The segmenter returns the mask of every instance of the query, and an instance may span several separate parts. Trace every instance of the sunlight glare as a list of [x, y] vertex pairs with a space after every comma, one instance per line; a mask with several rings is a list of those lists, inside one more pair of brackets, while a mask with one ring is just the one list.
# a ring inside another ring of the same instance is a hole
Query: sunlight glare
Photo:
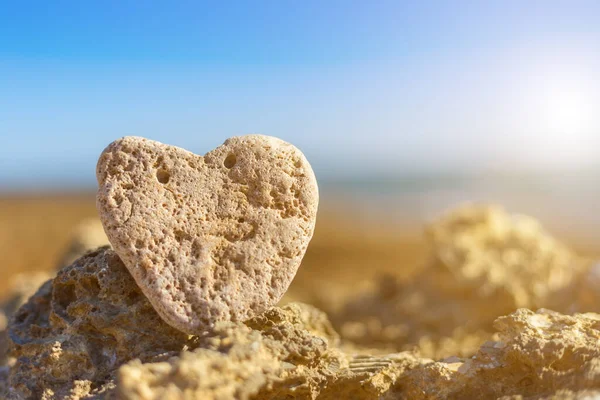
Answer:
[[592, 128], [593, 111], [591, 108], [591, 101], [584, 91], [580, 88], [574, 86], [572, 87], [562, 87], [552, 88], [548, 91], [543, 112], [544, 124], [549, 133], [553, 133], [566, 136], [582, 134], [588, 132]]

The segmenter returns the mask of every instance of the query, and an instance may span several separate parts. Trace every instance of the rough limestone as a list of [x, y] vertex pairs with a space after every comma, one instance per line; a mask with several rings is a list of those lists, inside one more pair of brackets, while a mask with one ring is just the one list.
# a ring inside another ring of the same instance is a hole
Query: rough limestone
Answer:
[[250, 320], [244, 325], [218, 324], [214, 334], [202, 340], [198, 349], [184, 353], [165, 362], [144, 364], [134, 361], [120, 368], [118, 376], [117, 393], [121, 399], [224, 399], [228, 398], [251, 399], [303, 399], [378, 398], [386, 392], [403, 372], [421, 363], [411, 353], [393, 354], [378, 358], [344, 353], [338, 346], [339, 339], [324, 314], [310, 306], [298, 303], [294, 303], [280, 308], [274, 308]]
[[0, 304], [0, 367], [12, 364], [14, 359], [8, 357], [9, 343], [8, 331], [7, 330], [8, 324], [14, 313], [28, 300], [30, 296], [34, 294], [43, 283], [49, 279], [51, 275], [45, 272], [31, 272], [29, 273], [22, 273], [15, 276], [10, 279], [9, 284], [10, 291], [7, 295], [5, 301]]
[[[272, 385], [280, 390], [285, 380], [293, 374], [297, 382], [308, 379], [303, 374], [310, 371], [326, 359], [330, 347], [337, 344], [338, 338], [324, 315], [312, 307], [300, 304], [293, 304], [280, 308], [273, 308], [243, 324], [218, 323], [213, 333], [200, 339], [199, 348], [165, 362], [141, 365], [137, 360], [121, 368], [118, 377], [118, 393], [121, 398], [128, 399], [140, 398], [162, 399], [199, 398], [205, 399], [236, 398], [242, 399], [253, 398], [270, 387], [269, 393], [273, 393]], [[309, 392], [317, 389], [309, 384], [319, 385], [315, 381], [296, 388], [296, 392]]]
[[9, 328], [9, 335], [12, 342], [12, 355], [16, 360], [10, 371], [9, 384], [13, 398], [36, 399], [77, 399], [92, 395], [112, 385], [114, 370], [127, 361], [137, 358], [143, 361], [152, 361], [176, 354], [194, 344], [193, 338], [171, 327], [158, 316], [149, 302], [143, 295], [117, 255], [106, 246], [87, 254], [68, 267], [61, 270], [55, 279], [47, 281], [15, 314]]
[[591, 273], [589, 260], [579, 256], [551, 236], [532, 218], [510, 214], [500, 207], [490, 206], [467, 206], [453, 211], [432, 224], [426, 231], [430, 246], [430, 258], [419, 272], [410, 280], [401, 281], [385, 276], [373, 291], [348, 302], [340, 314], [333, 316], [334, 324], [345, 339], [366, 346], [374, 346], [390, 351], [418, 348], [424, 356], [435, 358], [472, 355], [482, 342], [490, 338], [495, 318], [508, 314], [521, 307], [533, 309], [544, 307], [564, 312], [583, 311], [600, 311], [600, 306], [592, 304], [600, 297], [600, 285], [593, 287], [593, 280], [586, 277]]
[[221, 146], [203, 156], [196, 155], [180, 148], [137, 137], [125, 137], [110, 144], [101, 155], [97, 167], [98, 190], [97, 205], [108, 238], [144, 293], [164, 320], [178, 329], [190, 333], [202, 333], [220, 321], [243, 321], [275, 305], [284, 294], [295, 274], [313, 233], [318, 203], [318, 192], [316, 180], [308, 161], [297, 148], [277, 138], [259, 135], [249, 135], [229, 139]]
[[[9, 289], [9, 293], [4, 297], [5, 299], [0, 305], [0, 367], [9, 364], [15, 360], [7, 357], [9, 339], [7, 330], [8, 322], [12, 316], [38, 289], [41, 285], [53, 276], [52, 273], [41, 271], [18, 274], [12, 277], [8, 285]], [[71, 264], [77, 259], [89, 251], [109, 244], [99, 219], [89, 219], [81, 222], [73, 231], [71, 240], [67, 249], [57, 266], [57, 271], [63, 267]]]
[[[600, 315], [592, 313], [569, 315], [543, 309], [536, 312], [520, 309], [495, 321], [493, 339], [482, 344], [472, 357], [449, 357], [436, 362], [411, 352], [369, 355], [369, 349], [345, 347], [324, 314], [311, 306], [295, 303], [270, 309], [244, 323], [219, 322], [211, 332], [194, 337], [178, 334], [155, 313], [112, 250], [105, 248], [85, 257], [60, 273], [54, 281], [49, 281], [18, 311], [10, 329], [17, 363], [9, 370], [0, 368], [0, 395], [10, 399], [166, 399], [321, 399], [470, 399], [474, 398], [523, 399], [581, 399], [600, 393]], [[109, 268], [99, 272], [94, 266], [99, 264]]]
[[[119, 368], [117, 391], [121, 399], [211, 399], [228, 398], [257, 399], [414, 399], [418, 400], [491, 398], [496, 399], [569, 399], [580, 398], [600, 390], [600, 316], [596, 314], [579, 314], [568, 316], [547, 310], [533, 311], [521, 309], [496, 321], [496, 340], [484, 343], [472, 358], [451, 357], [437, 362], [406, 352], [381, 356], [353, 355], [339, 350], [331, 339], [319, 344], [318, 334], [314, 333], [305, 340], [300, 339], [311, 329], [305, 322], [292, 328], [289, 324], [298, 312], [288, 308], [282, 308], [250, 330], [239, 326], [220, 330], [221, 336], [205, 341], [201, 348], [163, 362], [145, 364], [135, 361]], [[270, 333], [269, 324], [277, 332], [287, 332], [284, 336]], [[306, 306], [292, 305], [298, 309]]]
[[599, 391], [600, 384], [600, 315], [591, 313], [569, 316], [543, 309], [536, 312], [521, 308], [510, 315], [498, 318], [494, 325], [498, 331], [497, 340], [486, 342], [472, 358], [464, 359], [453, 357], [440, 362], [431, 363], [412, 370], [398, 384], [394, 390], [407, 399], [463, 399], [486, 398], [525, 399], [558, 398], [576, 398], [570, 396], [583, 391]]

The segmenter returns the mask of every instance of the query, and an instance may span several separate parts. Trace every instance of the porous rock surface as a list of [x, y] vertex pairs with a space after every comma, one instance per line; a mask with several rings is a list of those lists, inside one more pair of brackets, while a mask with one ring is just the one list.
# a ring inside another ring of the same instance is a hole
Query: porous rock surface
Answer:
[[[268, 316], [254, 330], [239, 326], [220, 329], [221, 335], [204, 343], [203, 347], [164, 362], [143, 364], [135, 360], [119, 369], [117, 392], [122, 399], [212, 399], [229, 398], [254, 399], [429, 399], [472, 399], [476, 398], [505, 399], [579, 399], [600, 389], [600, 350], [597, 344], [600, 339], [600, 316], [596, 314], [579, 314], [568, 316], [546, 310], [535, 312], [521, 309], [496, 321], [496, 340], [484, 343], [472, 358], [452, 357], [436, 362], [406, 352], [379, 356], [355, 355], [343, 352], [329, 339], [320, 343], [318, 332], [305, 337], [310, 328], [306, 325], [292, 327], [291, 320], [297, 312], [285, 307]], [[269, 333], [268, 325], [276, 332], [287, 332], [283, 335]]]
[[8, 356], [9, 343], [8, 330], [7, 332], [8, 323], [14, 313], [28, 300], [30, 296], [34, 294], [42, 284], [50, 278], [50, 274], [43, 272], [32, 272], [28, 273], [22, 273], [15, 276], [10, 279], [9, 286], [10, 290], [5, 299], [0, 305], [0, 367], [11, 364], [14, 360]]
[[497, 206], [467, 206], [453, 211], [432, 224], [426, 231], [431, 248], [430, 258], [420, 271], [407, 282], [385, 276], [373, 291], [348, 302], [340, 314], [333, 316], [334, 324], [345, 339], [364, 345], [381, 347], [390, 350], [399, 350], [418, 347], [422, 355], [434, 358], [441, 358], [453, 355], [466, 356], [473, 354], [481, 342], [490, 338], [495, 318], [512, 312], [521, 307], [533, 309], [545, 307], [563, 312], [584, 311], [600, 311], [600, 303], [592, 304], [599, 298], [600, 290], [592, 288], [592, 280], [585, 277], [590, 274], [591, 260], [580, 257], [550, 235], [533, 218], [511, 214]]
[[[218, 322], [211, 333], [195, 337], [166, 335], [171, 328], [154, 313], [152, 330], [135, 316], [153, 312], [150, 305], [141, 306], [136, 302], [130, 305], [136, 312], [118, 311], [110, 336], [103, 334], [106, 325], [93, 322], [96, 318], [77, 315], [73, 329], [52, 322], [65, 310], [53, 296], [53, 282], [49, 281], [17, 314], [13, 335], [36, 337], [23, 344], [16, 344], [17, 362], [10, 370], [8, 398], [77, 399], [283, 399], [461, 399], [484, 398], [521, 399], [582, 399], [598, 393], [600, 386], [600, 315], [589, 313], [570, 316], [547, 310], [533, 311], [522, 309], [496, 320], [494, 340], [483, 343], [472, 358], [450, 357], [440, 361], [423, 358], [412, 352], [395, 353], [373, 356], [365, 349], [346, 351], [325, 315], [313, 307], [298, 303], [273, 308], [243, 323]], [[124, 293], [102, 303], [93, 301], [106, 315], [112, 314], [110, 304], [122, 304], [117, 299], [130, 298]], [[71, 314], [85, 311], [90, 297], [78, 294], [80, 301], [70, 302]], [[84, 271], [77, 280], [85, 293], [93, 287]], [[6, 369], [0, 370], [0, 395], [6, 388]], [[155, 334], [146, 337], [140, 334], [138, 328]], [[126, 287], [136, 288], [130, 277]], [[129, 347], [127, 356], [119, 352]], [[121, 282], [125, 276], [114, 274]], [[114, 286], [109, 293], [119, 292]]]
[[348, 355], [338, 348], [338, 338], [324, 314], [310, 306], [299, 303], [294, 303], [280, 308], [276, 307], [250, 320], [245, 324], [217, 324], [215, 334], [201, 340], [201, 347], [164, 362], [144, 364], [134, 361], [120, 368], [118, 376], [117, 393], [121, 399], [229, 399], [303, 399], [378, 398], [383, 395], [402, 372], [421, 363], [414, 355], [408, 353], [387, 356], [378, 358]]
[[16, 361], [9, 374], [10, 397], [17, 399], [75, 399], [92, 397], [108, 389], [112, 384], [114, 370], [124, 363], [135, 358], [148, 361], [175, 354], [192, 344], [192, 338], [186, 334], [176, 330], [162, 320], [141, 292], [117, 255], [106, 246], [87, 254], [69, 266], [59, 271], [55, 279], [47, 281], [15, 314], [9, 327], [9, 335], [12, 342], [12, 355]]
[[[38, 289], [41, 285], [53, 276], [53, 274], [45, 271], [37, 271], [18, 274], [12, 277], [8, 285], [9, 291], [4, 300], [0, 305], [0, 367], [13, 363], [14, 359], [8, 356], [9, 339], [7, 329], [8, 323], [12, 316]], [[109, 244], [99, 219], [90, 219], [82, 222], [74, 229], [70, 243], [64, 255], [61, 259], [58, 264], [57, 270], [69, 265], [90, 250]]]
[[178, 329], [191, 333], [201, 333], [219, 321], [243, 321], [275, 305], [284, 294], [295, 274], [313, 233], [318, 203], [318, 192], [316, 180], [308, 161], [297, 148], [277, 138], [259, 135], [229, 138], [224, 144], [203, 156], [196, 155], [180, 148], [137, 137], [125, 137], [114, 142], [102, 153], [97, 166], [98, 191], [97, 206], [108, 238], [144, 293], [164, 320]]
[[588, 393], [600, 390], [600, 315], [591, 313], [569, 316], [542, 309], [537, 312], [521, 309], [509, 315], [498, 318], [494, 324], [498, 332], [498, 340], [484, 343], [474, 357], [467, 359], [451, 358], [444, 361], [424, 365], [409, 372], [397, 387], [403, 398], [420, 399], [441, 399], [504, 398], [508, 399], [577, 398], [579, 392]]
[[[133, 362], [120, 369], [118, 379], [118, 393], [123, 398], [173, 399], [190, 398], [216, 399], [221, 398], [249, 398], [264, 390], [267, 385], [279, 384], [284, 374], [297, 374], [298, 383], [310, 379], [307, 373], [326, 358], [329, 347], [337, 344], [338, 337], [323, 314], [312, 307], [300, 304], [292, 304], [281, 308], [273, 308], [244, 324], [218, 323], [211, 335], [200, 339], [200, 348], [162, 363], [144, 364]], [[300, 390], [310, 391], [311, 387], [305, 384]]]

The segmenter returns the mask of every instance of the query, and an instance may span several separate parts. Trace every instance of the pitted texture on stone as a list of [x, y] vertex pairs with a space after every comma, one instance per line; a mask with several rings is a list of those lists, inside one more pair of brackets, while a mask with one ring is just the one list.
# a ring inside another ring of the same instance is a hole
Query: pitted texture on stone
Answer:
[[499, 318], [495, 324], [499, 339], [483, 344], [475, 356], [468, 359], [453, 358], [419, 367], [409, 372], [394, 389], [406, 399], [439, 399], [508, 398], [531, 399], [554, 398], [577, 398], [577, 391], [591, 391], [600, 389], [600, 314], [578, 314], [570, 316], [547, 310], [541, 310], [536, 313], [525, 309], [521, 309], [510, 315]]
[[169, 362], [143, 364], [137, 360], [122, 367], [119, 372], [118, 395], [120, 399], [168, 400], [201, 399], [209, 400], [232, 399], [248, 400], [254, 396], [278, 367], [279, 363], [276, 359], [269, 355], [261, 344], [257, 343], [254, 347], [236, 345], [227, 355], [213, 350], [202, 349], [194, 352], [187, 352]]
[[[244, 324], [219, 321], [209, 335], [199, 338], [199, 348], [191, 352], [183, 353], [178, 357], [174, 357], [167, 362], [144, 364], [134, 361], [120, 368], [118, 378], [118, 395], [124, 399], [134, 399], [139, 398], [172, 400], [190, 398], [217, 399], [234, 398], [247, 399], [256, 395], [264, 386], [277, 380], [284, 362], [290, 368], [312, 364], [327, 351], [327, 342], [336, 340], [335, 333], [321, 313], [309, 306], [292, 304], [283, 308], [274, 308]], [[310, 334], [304, 327], [304, 323], [315, 327], [315, 335]], [[311, 325], [310, 320], [324, 322]]]
[[258, 135], [230, 138], [221, 146], [201, 157], [182, 149], [138, 137], [126, 137], [112, 143], [101, 155], [97, 168], [98, 187], [97, 206], [108, 238], [144, 293], [164, 320], [180, 330], [191, 333], [202, 332], [219, 321], [243, 321], [275, 305], [287, 289], [295, 274], [313, 233], [318, 203], [318, 191], [315, 177], [307, 160], [297, 148], [276, 138]]
[[11, 370], [9, 380], [11, 391], [17, 398], [34, 399], [44, 398], [69, 399], [86, 398], [110, 386], [115, 370], [122, 364], [134, 358], [150, 361], [178, 353], [192, 343], [192, 338], [166, 324], [156, 313], [138, 287], [117, 255], [107, 247], [89, 253], [59, 272], [56, 278], [45, 283], [15, 315], [9, 327], [9, 334], [13, 344], [12, 354], [17, 360]]
[[346, 355], [337, 348], [338, 338], [323, 313], [310, 306], [294, 303], [281, 308], [276, 307], [242, 324], [218, 323], [211, 335], [200, 339], [200, 349], [184, 353], [165, 362], [144, 364], [135, 361], [119, 368], [117, 392], [121, 399], [159, 399], [172, 400], [200, 398], [204, 399], [249, 398], [257, 400], [294, 399], [323, 399], [328, 400], [344, 398], [367, 399], [378, 399], [387, 392], [404, 372], [419, 365], [420, 361], [410, 353], [390, 355], [378, 358]]
[[8, 330], [8, 323], [16, 311], [28, 300], [31, 295], [35, 294], [41, 285], [51, 277], [50, 274], [43, 272], [31, 272], [19, 274], [11, 278], [9, 282], [10, 291], [6, 300], [0, 306], [0, 367], [11, 363], [15, 360], [8, 356], [9, 345]]
[[[407, 399], [421, 400], [486, 398], [535, 400], [550, 399], [583, 399], [600, 391], [600, 316], [596, 314], [580, 314], [569, 316], [546, 310], [535, 312], [523, 309], [497, 320], [495, 326], [498, 331], [493, 341], [485, 342], [472, 358], [451, 357], [437, 362], [419, 357], [409, 352], [376, 356], [351, 354], [338, 347], [338, 338], [323, 313], [310, 306], [294, 303], [281, 308], [276, 307], [243, 323], [218, 322], [211, 332], [194, 339], [195, 350], [182, 352], [166, 351], [164, 357], [158, 356], [131, 361], [118, 369], [115, 388], [110, 373], [108, 379], [92, 380], [85, 378], [86, 370], [70, 373], [86, 359], [74, 349], [82, 347], [81, 342], [71, 344], [70, 348], [56, 335], [54, 347], [48, 347], [46, 356], [36, 356], [36, 352], [30, 352], [31, 364], [49, 371], [41, 384], [45, 389], [39, 399], [162, 399], [166, 400], [239, 398], [256, 400], [293, 399], [335, 400], [345, 398], [364, 400]], [[52, 307], [52, 285], [49, 281], [25, 307], [39, 312], [30, 312], [25, 319], [39, 327], [31, 330], [43, 333], [48, 322], [47, 309]], [[33, 377], [35, 382], [40, 378], [39, 371], [30, 368], [29, 376], [21, 369], [22, 380]], [[57, 384], [64, 374], [71, 374], [72, 383]], [[2, 380], [4, 371], [0, 369], [0, 395], [4, 389]], [[70, 364], [58, 362], [62, 358], [70, 358]], [[86, 337], [97, 337], [86, 331]]]
[[252, 343], [257, 340], [262, 341], [271, 354], [279, 360], [297, 365], [310, 366], [326, 353], [329, 347], [336, 347], [339, 343], [339, 336], [333, 329], [325, 314], [321, 311], [311, 306], [300, 303], [292, 303], [282, 307], [274, 307], [244, 323], [237, 323], [223, 322], [217, 323], [213, 331], [208, 335], [198, 338], [197, 346], [224, 352], [234, 343]]

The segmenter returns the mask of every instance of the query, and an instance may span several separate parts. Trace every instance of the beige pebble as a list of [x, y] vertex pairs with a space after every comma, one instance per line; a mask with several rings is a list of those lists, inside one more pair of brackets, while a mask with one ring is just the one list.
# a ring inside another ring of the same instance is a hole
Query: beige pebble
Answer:
[[196, 155], [183, 149], [138, 137], [125, 137], [110, 144], [101, 155], [97, 167], [98, 190], [97, 207], [108, 238], [139, 286], [162, 318], [174, 327], [187, 333], [198, 333], [213, 327], [216, 322], [225, 320], [240, 321], [251, 317], [275, 305], [284, 294], [296, 273], [314, 230], [318, 201], [318, 190], [315, 176], [306, 158], [296, 147], [277, 138], [259, 135], [230, 138], [221, 146], [203, 156]]

